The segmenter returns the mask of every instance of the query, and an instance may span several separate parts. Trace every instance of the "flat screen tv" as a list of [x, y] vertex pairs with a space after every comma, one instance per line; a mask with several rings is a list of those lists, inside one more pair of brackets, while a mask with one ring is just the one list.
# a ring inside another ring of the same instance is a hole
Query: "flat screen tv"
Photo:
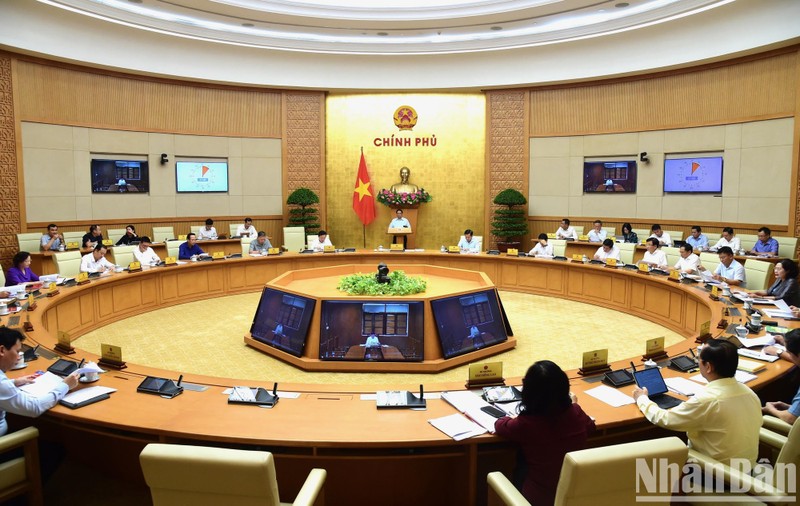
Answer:
[[176, 191], [179, 193], [219, 193], [228, 191], [228, 161], [176, 161]]
[[91, 171], [92, 193], [149, 193], [149, 165], [147, 161], [124, 159], [98, 159], [91, 159]]
[[264, 290], [251, 326], [250, 333], [253, 338], [261, 342], [296, 356], [302, 356], [309, 326], [313, 313], [316, 300], [276, 290], [268, 287]]
[[722, 193], [723, 157], [719, 156], [712, 157], [696, 157], [666, 158], [664, 166], [664, 192], [669, 193]]
[[497, 344], [507, 340], [507, 322], [498, 302], [498, 297], [495, 290], [486, 290], [463, 295], [433, 300], [431, 306], [443, 354], [446, 359]]
[[424, 333], [424, 303], [420, 301], [369, 302], [365, 301], [323, 301], [320, 322], [320, 343], [319, 356], [321, 360], [358, 361], [422, 361], [424, 357], [423, 353]]
[[632, 160], [620, 160], [618, 161], [585, 161], [583, 175], [583, 189], [584, 193], [635, 193], [637, 181], [637, 162]]

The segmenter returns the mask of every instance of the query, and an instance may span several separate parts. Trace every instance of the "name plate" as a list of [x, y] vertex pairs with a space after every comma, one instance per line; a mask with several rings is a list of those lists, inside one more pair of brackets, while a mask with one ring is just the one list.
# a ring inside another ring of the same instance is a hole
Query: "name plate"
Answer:
[[268, 248], [268, 255], [279, 255], [280, 253], [280, 248]]
[[608, 349], [599, 349], [591, 351], [584, 352], [582, 356], [582, 368], [587, 370], [599, 368], [607, 365], [608, 353]]
[[106, 246], [111, 246], [113, 245], [113, 241], [110, 239], [104, 239], [103, 241], [102, 239], [102, 244]]
[[212, 259], [216, 260], [225, 258], [225, 253], [221, 251], [214, 251], [216, 252], [212, 252]]
[[142, 268], [141, 263], [137, 261], [134, 261], [129, 264], [128, 268], [129, 272], [141, 270]]
[[122, 354], [121, 347], [119, 346], [104, 344], [101, 343], [101, 357], [106, 360], [109, 360], [113, 362], [122, 362]]
[[649, 273], [649, 267], [647, 264], [643, 263], [639, 263], [638, 266], [638, 271], [644, 273]]
[[326, 253], [334, 253], [335, 251], [335, 247], [332, 245], [325, 245], [323, 248], [323, 252]]
[[67, 242], [65, 248], [68, 249], [79, 249], [80, 245], [78, 242]]
[[393, 251], [403, 251], [404, 249], [403, 245], [401, 244], [391, 244], [390, 246], [390, 250]]
[[34, 296], [31, 292], [27, 297], [28, 307], [29, 310], [32, 310], [36, 305], [36, 301]]
[[87, 272], [80, 272], [76, 277], [75, 279], [78, 284], [90, 282], [89, 281]]
[[576, 262], [582, 262], [583, 256], [580, 254], [573, 254], [572, 256], [572, 260]]
[[711, 295], [718, 298], [719, 296], [719, 287], [715, 285], [713, 285], [711, 291]]
[[646, 341], [646, 356], [653, 356], [663, 354], [664, 349], [665, 336], [654, 338]]
[[612, 267], [618, 266], [617, 265], [617, 260], [614, 258], [607, 258], [606, 261], [606, 265]]
[[178, 235], [177, 239], [183, 241], [185, 241], [187, 238], [187, 234], [180, 234], [182, 235]]
[[557, 234], [555, 233], [548, 233], [547, 235], [548, 239], [557, 239]]
[[51, 282], [48, 286], [48, 291], [50, 294], [54, 294], [59, 291], [55, 282]]
[[411, 233], [411, 229], [407, 227], [393, 227], [395, 228], [390, 227], [389, 229], [388, 227], [387, 233], [392, 234], [409, 234]]
[[448, 252], [451, 253], [460, 253], [460, 248], [457, 246], [449, 246], [448, 248]]
[[706, 335], [710, 333], [711, 323], [711, 321], [707, 321], [700, 325], [700, 335]]
[[69, 333], [68, 333], [64, 331], [57, 331], [57, 342], [61, 345], [65, 347], [71, 347], [71, 339]]
[[177, 258], [174, 256], [167, 256], [165, 259], [165, 265], [175, 265], [177, 262]]
[[585, 235], [579, 235], [578, 238], [579, 241], [587, 241], [589, 240], [589, 236], [584, 234]]
[[673, 281], [679, 281], [680, 279], [680, 275], [679, 271], [675, 270], [671, 270], [669, 274], [669, 279]]
[[518, 249], [514, 248], [508, 248], [507, 251], [507, 255], [510, 256], [518, 256], [519, 252], [518, 253]]
[[493, 383], [503, 383], [503, 362], [492, 362], [490, 363], [485, 363], [469, 364], [467, 385], [477, 385]]

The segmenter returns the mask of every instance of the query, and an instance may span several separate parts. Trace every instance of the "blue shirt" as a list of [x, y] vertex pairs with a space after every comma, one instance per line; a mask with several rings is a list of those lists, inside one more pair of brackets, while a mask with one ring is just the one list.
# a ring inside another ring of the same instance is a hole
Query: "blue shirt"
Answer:
[[762, 242], [761, 240], [757, 240], [753, 248], [753, 252], [766, 253], [772, 253], [776, 255], [778, 254], [779, 244], [776, 239], [770, 237], [766, 242]]
[[693, 249], [698, 250], [706, 249], [708, 246], [708, 237], [701, 233], [698, 238], [694, 238], [691, 234], [690, 236], [686, 238], [685, 242], [691, 245]]
[[6, 419], [6, 411], [23, 416], [36, 417], [40, 415], [57, 404], [67, 393], [69, 389], [66, 383], [61, 382], [52, 390], [46, 394], [40, 397], [32, 396], [21, 390], [15, 385], [13, 380], [6, 377], [5, 373], [0, 370], [0, 437], [8, 432], [8, 425]]
[[799, 388], [792, 401], [791, 405], [788, 409], [789, 413], [799, 418], [800, 418], [800, 390]]
[[405, 218], [394, 218], [391, 222], [389, 226], [389, 228], [411, 228], [410, 226], [410, 222]]
[[[60, 249], [61, 243], [61, 238], [55, 238], [52, 243], [50, 247], [50, 251], [56, 251]], [[41, 246], [43, 250], [46, 247], [51, 238], [49, 234], [44, 234], [41, 239]]]
[[204, 252], [196, 243], [193, 247], [189, 247], [189, 243], [185, 242], [179, 246], [179, 259], [190, 259], [194, 255], [200, 255], [204, 253]]

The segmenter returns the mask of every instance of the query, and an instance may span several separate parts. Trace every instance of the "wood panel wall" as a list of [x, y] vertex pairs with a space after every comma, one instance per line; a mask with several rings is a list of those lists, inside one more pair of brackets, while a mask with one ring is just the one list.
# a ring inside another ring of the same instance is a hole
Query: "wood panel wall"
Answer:
[[10, 265], [12, 259], [18, 248], [15, 234], [22, 229], [24, 218], [24, 212], [20, 202], [23, 191], [21, 174], [18, 170], [18, 155], [20, 151], [17, 141], [20, 135], [18, 123], [15, 119], [13, 60], [9, 57], [0, 54], [0, 262], [3, 268]]
[[794, 116], [798, 82], [798, 51], [796, 47], [765, 55], [730, 61], [705, 67], [602, 82], [533, 88], [530, 92], [530, 137], [575, 135], [655, 130], [722, 124]]

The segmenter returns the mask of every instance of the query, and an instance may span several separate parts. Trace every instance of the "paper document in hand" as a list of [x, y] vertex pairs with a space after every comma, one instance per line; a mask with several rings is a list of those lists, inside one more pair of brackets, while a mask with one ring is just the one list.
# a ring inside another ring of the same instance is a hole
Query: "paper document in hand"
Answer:
[[63, 382], [63, 378], [48, 371], [42, 375], [35, 379], [33, 383], [21, 386], [19, 389], [35, 397], [40, 397], [50, 392], [60, 384]]
[[669, 377], [665, 378], [665, 382], [670, 390], [676, 393], [687, 396], [695, 395], [704, 391], [706, 387], [682, 377]]
[[770, 318], [781, 318], [783, 319], [794, 318], [794, 313], [790, 310], [786, 311], [778, 309], [777, 310], [769, 309], [759, 309]]
[[790, 313], [792, 312], [790, 306], [782, 299], [776, 299], [775, 298], [774, 303], [778, 310]]
[[602, 385], [585, 391], [585, 393], [613, 407], [618, 407], [630, 404], [634, 404], [635, 400], [631, 397], [623, 393], [618, 390], [605, 385]]
[[458, 441], [486, 433], [486, 430], [479, 425], [470, 420], [463, 415], [457, 413], [452, 415], [429, 420], [429, 423], [439, 430], [455, 440]]
[[117, 391], [115, 388], [100, 386], [91, 387], [85, 388], [68, 393], [63, 400], [70, 403], [77, 404], [94, 398], [99, 396]]
[[91, 373], [105, 373], [106, 371], [100, 368], [97, 364], [93, 362], [89, 362], [82, 367], [73, 372], [74, 373], [82, 374]]

